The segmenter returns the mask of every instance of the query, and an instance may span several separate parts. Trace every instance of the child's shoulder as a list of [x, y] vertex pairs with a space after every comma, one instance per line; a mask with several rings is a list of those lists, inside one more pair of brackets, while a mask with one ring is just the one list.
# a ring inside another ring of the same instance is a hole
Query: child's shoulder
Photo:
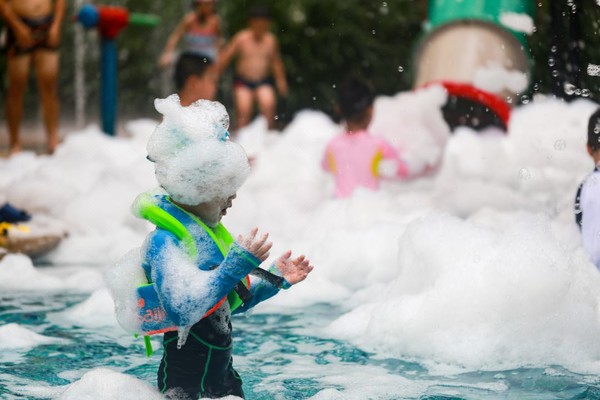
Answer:
[[240, 40], [246, 40], [251, 38], [252, 32], [248, 29], [247, 28], [239, 31], [233, 36], [233, 39]]
[[195, 23], [196, 19], [195, 13], [191, 11], [185, 14], [182, 19], [186, 27], [189, 27]]

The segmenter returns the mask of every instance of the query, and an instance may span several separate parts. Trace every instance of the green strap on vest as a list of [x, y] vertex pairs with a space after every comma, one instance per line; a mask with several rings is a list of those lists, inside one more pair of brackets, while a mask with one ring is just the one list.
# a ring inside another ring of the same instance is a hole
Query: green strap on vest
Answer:
[[[231, 245], [234, 243], [234, 239], [225, 227], [220, 222], [213, 228], [208, 227], [207, 225], [194, 215], [185, 210], [173, 203], [171, 199], [167, 198], [170, 203], [185, 213], [203, 228], [217, 246], [225, 259]], [[232, 312], [243, 304], [243, 302], [238, 293], [234, 290], [231, 290], [227, 296], [228, 303]], [[172, 216], [158, 206], [154, 206], [174, 220], [184, 229], [186, 230], [187, 235], [191, 238], [194, 249], [196, 248], [191, 235], [183, 225]], [[248, 284], [242, 279], [242, 282], [247, 288]], [[195, 250], [194, 256], [197, 255], [197, 250]]]

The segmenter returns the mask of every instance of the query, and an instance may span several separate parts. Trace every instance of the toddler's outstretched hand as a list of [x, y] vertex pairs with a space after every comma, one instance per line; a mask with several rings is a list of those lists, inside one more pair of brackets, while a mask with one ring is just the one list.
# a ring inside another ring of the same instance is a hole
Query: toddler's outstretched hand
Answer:
[[311, 262], [302, 255], [294, 259], [291, 259], [291, 251], [286, 251], [275, 263], [276, 267], [277, 267], [286, 281], [292, 285], [303, 281], [314, 268], [310, 263]]
[[269, 251], [272, 246], [272, 242], [267, 242], [268, 232], [257, 238], [258, 228], [253, 228], [249, 234], [245, 236], [239, 235], [237, 239], [237, 243], [241, 246], [247, 250], [262, 262], [266, 260], [269, 255]]

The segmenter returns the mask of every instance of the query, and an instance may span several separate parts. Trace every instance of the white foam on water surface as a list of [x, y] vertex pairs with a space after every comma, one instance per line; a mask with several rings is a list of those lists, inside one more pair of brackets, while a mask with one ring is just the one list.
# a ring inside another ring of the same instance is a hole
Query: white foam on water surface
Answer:
[[[314, 111], [301, 112], [282, 133], [268, 132], [258, 124], [239, 133], [240, 144], [254, 139], [252, 171], [223, 222], [233, 234], [245, 233], [255, 226], [270, 232], [273, 242], [272, 261], [287, 249], [308, 256], [316, 267], [307, 281], [258, 307], [257, 312], [293, 313], [318, 303], [333, 304], [343, 309], [342, 314], [311, 334], [347, 340], [367, 351], [423, 363], [433, 371], [491, 370], [527, 366], [561, 365], [578, 372], [600, 372], [600, 349], [596, 339], [600, 329], [598, 273], [587, 259], [574, 221], [573, 206], [576, 187], [594, 166], [585, 149], [587, 119], [596, 106], [585, 100], [567, 103], [551, 100], [537, 100], [513, 111], [507, 135], [496, 132], [477, 133], [464, 127], [449, 136], [432, 105], [441, 94], [433, 91], [378, 99], [373, 134], [387, 135], [402, 131], [396, 140], [409, 152], [414, 150], [415, 164], [435, 163], [438, 172], [403, 182], [386, 182], [378, 193], [360, 190], [350, 199], [333, 199], [331, 179], [318, 165], [327, 140], [343, 130], [325, 115]], [[152, 164], [145, 159], [150, 123], [129, 124], [130, 129], [141, 131], [129, 138], [107, 138], [90, 129], [69, 136], [52, 158], [26, 153], [0, 161], [0, 189], [13, 204], [62, 220], [71, 234], [49, 258], [58, 262], [99, 263], [95, 277], [130, 249], [141, 245], [151, 226], [131, 216], [129, 208], [137, 194], [156, 186]], [[70, 289], [88, 283], [92, 275], [75, 277], [64, 266], [55, 273], [35, 268], [21, 256], [9, 256], [0, 262], [0, 286], [10, 288]], [[409, 131], [432, 135], [411, 142]], [[391, 111], [397, 108], [422, 107], [422, 112]], [[90, 300], [89, 309], [103, 309], [102, 299], [96, 305]], [[337, 394], [330, 389], [315, 396], [333, 396]], [[91, 279], [104, 285], [101, 277]]]

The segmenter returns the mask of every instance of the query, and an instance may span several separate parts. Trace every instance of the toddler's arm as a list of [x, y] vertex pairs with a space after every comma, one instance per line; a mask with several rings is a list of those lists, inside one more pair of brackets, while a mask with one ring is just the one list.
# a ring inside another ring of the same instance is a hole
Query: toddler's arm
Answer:
[[198, 259], [201, 269], [179, 245], [179, 241], [170, 233], [159, 229], [152, 236], [147, 247], [147, 263], [150, 267], [150, 276], [155, 284], [164, 307], [167, 312], [178, 326], [188, 326], [200, 320], [205, 313], [227, 295], [241, 279], [260, 264], [260, 260], [237, 243], [233, 244], [224, 260], [219, 264], [211, 265], [214, 261], [208, 258], [207, 254], [201, 252]]

